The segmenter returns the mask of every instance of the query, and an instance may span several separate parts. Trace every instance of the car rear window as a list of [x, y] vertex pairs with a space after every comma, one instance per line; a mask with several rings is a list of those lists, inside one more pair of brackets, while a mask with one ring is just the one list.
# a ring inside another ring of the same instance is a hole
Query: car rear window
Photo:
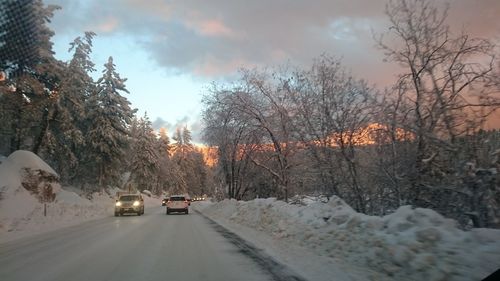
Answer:
[[139, 200], [139, 197], [137, 196], [130, 195], [128, 196], [121, 196], [119, 200], [124, 201], [130, 201]]
[[176, 196], [178, 197], [170, 197], [170, 201], [185, 201], [185, 197], [180, 197]]

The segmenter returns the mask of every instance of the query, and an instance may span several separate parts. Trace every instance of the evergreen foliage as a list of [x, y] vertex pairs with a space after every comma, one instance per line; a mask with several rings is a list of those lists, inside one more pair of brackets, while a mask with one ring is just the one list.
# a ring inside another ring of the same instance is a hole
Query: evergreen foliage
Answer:
[[135, 185], [137, 190], [149, 190], [157, 194], [161, 191], [159, 187], [158, 176], [160, 172], [160, 154], [158, 148], [158, 141], [156, 135], [153, 130], [152, 125], [146, 114], [144, 116], [134, 122], [131, 130], [132, 134], [132, 140], [129, 171], [131, 172], [131, 180]]
[[109, 57], [108, 61], [104, 66], [103, 75], [97, 82], [97, 88], [95, 93], [90, 96], [88, 104], [88, 112], [87, 121], [90, 125], [86, 136], [87, 142], [87, 156], [91, 162], [95, 163], [99, 186], [106, 184], [116, 184], [123, 170], [121, 164], [125, 160], [126, 154], [126, 149], [129, 143], [129, 134], [128, 127], [131, 123], [135, 110], [130, 109], [130, 103], [120, 92], [128, 93], [125, 84], [126, 79], [122, 79], [116, 71], [112, 57]]
[[[89, 30], [68, 45], [73, 57], [66, 63], [54, 59], [51, 38], [55, 33], [47, 26], [58, 6], [44, 6], [42, 0], [6, 0], [0, 2], [0, 107], [0, 154], [7, 155], [16, 150], [23, 149], [35, 152], [57, 170], [63, 182], [78, 186], [88, 192], [93, 192], [109, 186], [122, 187], [127, 184], [137, 190], [147, 189], [158, 195], [162, 193], [190, 193], [201, 189], [207, 178], [202, 154], [194, 150], [191, 133], [187, 128], [179, 129], [174, 136], [175, 143], [171, 144], [170, 139], [165, 130], [160, 130], [159, 138], [155, 133], [147, 116], [137, 119], [134, 110], [125, 96], [128, 91], [125, 85], [126, 79], [121, 78], [111, 56], [104, 66], [102, 77], [94, 81], [91, 75], [96, 70], [91, 55], [95, 33]], [[129, 172], [128, 184], [121, 182]]]

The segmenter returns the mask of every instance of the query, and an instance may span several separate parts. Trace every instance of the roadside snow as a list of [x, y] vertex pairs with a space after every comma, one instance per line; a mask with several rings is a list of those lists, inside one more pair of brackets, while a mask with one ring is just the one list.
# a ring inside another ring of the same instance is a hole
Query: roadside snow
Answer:
[[[44, 217], [44, 205], [32, 194], [22, 186], [22, 180], [25, 175], [23, 171], [27, 168], [33, 170], [42, 170], [53, 175], [57, 175], [55, 171], [35, 154], [27, 151], [16, 151], [7, 158], [3, 158], [0, 164], [0, 243], [39, 233], [50, 231], [57, 228], [78, 224], [90, 220], [105, 217], [113, 216], [115, 196], [119, 189], [110, 190], [103, 194], [95, 193], [85, 198], [76, 193], [78, 189], [67, 187], [58, 188], [54, 190], [55, 198], [53, 202], [47, 203], [47, 215]], [[159, 206], [161, 203], [159, 198], [144, 196], [146, 209], [150, 206]]]
[[37, 170], [42, 170], [47, 172], [51, 174], [57, 175], [57, 173], [47, 164], [41, 159], [37, 156], [31, 152], [22, 150], [19, 150], [12, 153], [7, 159], [7, 160], [14, 169], [20, 170], [23, 168], [27, 168]]
[[[458, 229], [454, 221], [443, 217], [432, 210], [402, 206], [392, 214], [382, 217], [364, 215], [356, 212], [340, 198], [333, 197], [327, 202], [310, 198], [301, 198], [294, 205], [272, 199], [258, 199], [246, 202], [233, 200], [212, 203], [208, 201], [194, 202], [191, 206], [265, 251], [309, 280], [411, 280], [480, 280], [500, 267], [500, 230], [488, 229], [474, 229], [466, 232]], [[44, 216], [44, 205], [22, 185], [25, 168], [42, 171], [56, 176], [55, 171], [33, 153], [18, 150], [7, 158], [2, 158], [0, 165], [0, 242], [11, 240], [98, 218], [112, 216], [115, 196], [119, 189], [111, 190], [104, 194], [94, 193], [87, 198], [77, 194], [78, 189], [70, 187], [56, 188], [54, 201], [47, 204], [47, 216]], [[161, 205], [161, 199], [144, 196], [146, 208]]]
[[432, 210], [402, 206], [392, 214], [382, 217], [365, 215], [356, 212], [338, 197], [332, 197], [328, 203], [312, 202], [305, 206], [288, 204], [274, 199], [258, 199], [246, 202], [233, 200], [227, 200], [212, 204], [204, 203], [196, 206], [201, 212], [250, 241], [293, 266], [299, 273], [312, 280], [330, 280], [333, 273], [340, 280], [481, 280], [499, 268], [500, 256], [500, 230], [490, 229], [475, 229], [465, 232], [456, 227], [455, 221], [443, 217]]

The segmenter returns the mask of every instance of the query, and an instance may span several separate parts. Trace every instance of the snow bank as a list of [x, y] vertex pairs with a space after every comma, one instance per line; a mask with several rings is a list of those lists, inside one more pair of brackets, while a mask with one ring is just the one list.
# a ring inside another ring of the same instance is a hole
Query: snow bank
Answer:
[[[92, 201], [82, 197], [75, 193], [61, 188], [58, 183], [51, 183], [54, 198], [52, 202], [47, 203], [47, 215], [44, 217], [44, 204], [39, 201], [39, 197], [22, 186], [31, 175], [42, 175], [57, 178], [57, 173], [39, 157], [29, 151], [16, 151], [7, 158], [2, 159], [0, 166], [0, 240], [5, 241], [23, 236], [50, 230], [58, 227], [75, 224], [94, 218], [105, 216], [112, 216], [114, 199], [108, 195], [93, 194]], [[33, 180], [41, 179], [38, 177], [28, 179]], [[33, 182], [35, 186], [41, 183]]]
[[294, 205], [272, 199], [258, 199], [246, 202], [233, 200], [227, 200], [204, 207], [203, 213], [216, 220], [224, 220], [234, 224], [242, 225], [268, 234], [276, 240], [305, 247], [321, 256], [330, 258], [365, 269], [369, 269], [367, 279], [389, 280], [480, 280], [498, 268], [500, 259], [500, 230], [488, 229], [476, 229], [465, 232], [456, 227], [455, 221], [448, 219], [429, 209], [418, 208], [414, 209], [410, 206], [402, 206], [392, 214], [382, 217], [365, 215], [356, 212], [338, 197], [333, 197], [328, 203], [310, 202], [306, 206]]
[[55, 174], [53, 170], [34, 154], [26, 151], [16, 151], [7, 158], [4, 159], [0, 165], [0, 231], [3, 231], [11, 229], [11, 225], [16, 223], [10, 221], [11, 218], [21, 218], [29, 216], [39, 204], [38, 199], [31, 195], [29, 191], [22, 187], [23, 169], [24, 168], [40, 169]]

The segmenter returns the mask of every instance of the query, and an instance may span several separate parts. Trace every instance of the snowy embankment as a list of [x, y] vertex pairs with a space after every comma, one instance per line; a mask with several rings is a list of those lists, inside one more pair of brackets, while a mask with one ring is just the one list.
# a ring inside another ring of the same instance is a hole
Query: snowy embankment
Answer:
[[[0, 167], [0, 243], [30, 235], [48, 231], [62, 227], [81, 223], [92, 219], [113, 216], [115, 195], [119, 189], [113, 190], [103, 194], [93, 193], [87, 198], [77, 194], [78, 190], [70, 187], [61, 187], [58, 182], [58, 177], [55, 171], [35, 154], [27, 151], [16, 151], [7, 158], [3, 158]], [[46, 209], [46, 217], [44, 213], [44, 208], [39, 191], [47, 187], [50, 187], [50, 199]], [[145, 206], [156, 206], [160, 204], [160, 199], [145, 197]]]
[[205, 215], [215, 220], [296, 269], [298, 273], [311, 280], [330, 280], [334, 275], [337, 280], [480, 280], [500, 268], [500, 230], [490, 229], [474, 229], [470, 231], [463, 231], [457, 228], [455, 222], [429, 209], [413, 208], [409, 206], [400, 207], [395, 213], [382, 217], [364, 215], [356, 212], [338, 197], [332, 197], [328, 203], [315, 202], [306, 206], [294, 205], [272, 199], [258, 199], [246, 202], [233, 200], [225, 200], [221, 202], [195, 206]]

